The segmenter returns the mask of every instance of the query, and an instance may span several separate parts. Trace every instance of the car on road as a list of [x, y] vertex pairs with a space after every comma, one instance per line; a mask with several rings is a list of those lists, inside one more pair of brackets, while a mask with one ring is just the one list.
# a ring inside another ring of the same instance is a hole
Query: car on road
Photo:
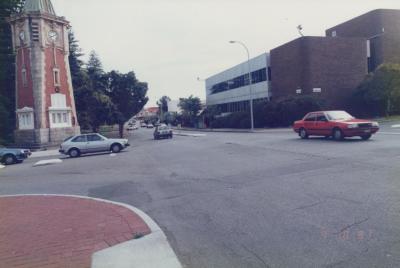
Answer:
[[0, 163], [2, 163], [6, 165], [13, 165], [11, 164], [21, 163], [31, 155], [31, 151], [27, 149], [20, 149], [4, 148], [0, 148]]
[[154, 125], [150, 123], [148, 124], [147, 125], [148, 130], [149, 129], [153, 129], [154, 127]]
[[358, 136], [365, 140], [370, 139], [372, 135], [379, 131], [379, 123], [373, 121], [360, 119], [355, 118], [345, 111], [320, 111], [308, 113], [302, 120], [294, 122], [293, 129], [302, 139], [306, 139], [310, 136], [324, 136], [327, 138], [332, 137], [336, 140], [342, 140], [346, 137], [353, 137]]
[[172, 139], [173, 137], [173, 132], [171, 128], [169, 126], [165, 125], [160, 125], [155, 128], [154, 135], [154, 139], [157, 140], [163, 138], [168, 138]]
[[148, 125], [144, 122], [141, 122], [140, 125], [142, 128], [146, 128], [147, 126]]
[[78, 157], [83, 154], [91, 153], [104, 152], [109, 152], [118, 153], [122, 150], [126, 148], [130, 145], [127, 139], [109, 139], [97, 133], [93, 133], [91, 134], [77, 135], [70, 138], [63, 142], [60, 147], [59, 152], [62, 154], [68, 155], [71, 157]]

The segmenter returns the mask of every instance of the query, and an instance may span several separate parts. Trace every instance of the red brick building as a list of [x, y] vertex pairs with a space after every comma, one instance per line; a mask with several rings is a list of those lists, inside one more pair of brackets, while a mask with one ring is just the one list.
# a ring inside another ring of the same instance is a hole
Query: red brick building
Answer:
[[15, 134], [16, 143], [32, 146], [41, 146], [58, 143], [69, 136], [79, 133], [80, 129], [77, 119], [69, 64], [68, 60], [69, 52], [69, 45], [68, 36], [69, 22], [63, 17], [57, 16], [50, 0], [26, 0], [23, 12], [12, 16], [9, 20], [13, 35], [13, 45], [16, 55], [16, 108], [17, 124]]
[[277, 99], [293, 95], [312, 95], [320, 97], [325, 101], [329, 108], [336, 109], [346, 108], [350, 97], [359, 84], [363, 81], [368, 73], [372, 72], [380, 65], [384, 63], [400, 63], [400, 10], [377, 9], [326, 30], [326, 37], [302, 37], [271, 50], [271, 76], [272, 98]]

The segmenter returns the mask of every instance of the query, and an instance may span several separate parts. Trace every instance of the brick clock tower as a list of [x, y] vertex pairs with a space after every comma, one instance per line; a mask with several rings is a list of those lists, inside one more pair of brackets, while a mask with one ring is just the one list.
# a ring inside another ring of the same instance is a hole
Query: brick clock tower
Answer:
[[68, 36], [69, 22], [63, 17], [56, 16], [51, 0], [26, 0], [23, 12], [12, 16], [9, 20], [13, 35], [13, 47], [16, 54], [16, 114], [17, 122], [15, 134], [15, 140], [17, 144], [35, 147], [42, 147], [59, 143], [66, 137], [81, 133], [77, 118], [70, 69], [68, 58], [69, 54], [69, 43]]

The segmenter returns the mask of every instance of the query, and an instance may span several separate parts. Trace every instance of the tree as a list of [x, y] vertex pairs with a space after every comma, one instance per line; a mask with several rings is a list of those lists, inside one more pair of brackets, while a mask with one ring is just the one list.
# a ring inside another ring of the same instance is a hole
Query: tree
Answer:
[[12, 47], [12, 37], [11, 28], [9, 24], [6, 20], [11, 14], [20, 12], [23, 6], [24, 2], [23, 0], [1, 0], [0, 3], [0, 121], [1, 119], [0, 128], [0, 140], [11, 142], [13, 138], [13, 132], [15, 124], [15, 80], [15, 56]]
[[147, 95], [148, 87], [147, 83], [139, 82], [135, 76], [134, 72], [130, 72], [126, 74], [122, 74], [116, 71], [112, 71], [107, 74], [107, 93], [115, 107], [114, 113], [113, 117], [115, 121], [119, 126], [120, 137], [123, 137], [123, 128], [125, 123], [135, 115], [140, 112], [147, 103], [148, 99]]
[[157, 102], [158, 107], [159, 105], [159, 109], [160, 117], [161, 121], [165, 121], [165, 114], [168, 113], [168, 103], [172, 100], [167, 96], [162, 96]]
[[87, 73], [91, 82], [91, 87], [94, 91], [105, 92], [107, 85], [107, 76], [106, 76], [100, 59], [98, 55], [95, 51], [91, 51], [89, 55], [89, 59], [86, 68]]
[[355, 111], [361, 115], [376, 116], [387, 116], [396, 114], [400, 114], [400, 64], [383, 64], [372, 74], [368, 75], [366, 78], [356, 90], [352, 99], [352, 106], [355, 107]]
[[181, 98], [178, 105], [182, 110], [183, 123], [184, 125], [193, 126], [197, 123], [197, 117], [202, 108], [201, 99], [192, 95], [187, 98]]

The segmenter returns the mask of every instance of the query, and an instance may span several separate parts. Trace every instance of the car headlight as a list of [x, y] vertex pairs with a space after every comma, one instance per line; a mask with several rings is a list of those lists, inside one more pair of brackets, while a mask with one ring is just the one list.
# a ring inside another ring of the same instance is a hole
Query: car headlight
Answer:
[[372, 125], [374, 127], [379, 127], [379, 123], [377, 122], [373, 122]]
[[20, 150], [21, 155], [22, 154], [25, 154], [25, 151], [24, 150]]
[[346, 127], [351, 129], [358, 128], [358, 124], [350, 124]]

